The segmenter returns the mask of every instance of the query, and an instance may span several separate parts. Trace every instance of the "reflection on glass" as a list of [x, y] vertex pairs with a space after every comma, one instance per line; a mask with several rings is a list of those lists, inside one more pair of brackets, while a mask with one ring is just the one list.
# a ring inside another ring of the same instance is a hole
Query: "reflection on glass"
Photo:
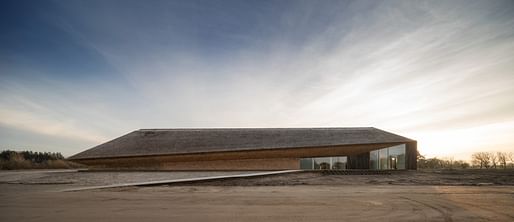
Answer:
[[312, 158], [304, 158], [300, 160], [300, 169], [313, 169], [313, 165]]
[[345, 156], [341, 156], [339, 157], [332, 157], [332, 169], [346, 169], [347, 167], [347, 157]]
[[370, 169], [378, 170], [379, 168], [379, 162], [378, 151], [376, 150], [370, 152]]
[[333, 169], [342, 170], [347, 169], [347, 157], [345, 156], [338, 156], [336, 157], [324, 157], [308, 158], [304, 158], [300, 159], [300, 169], [322, 169], [320, 170], [327, 169], [325, 170]]
[[378, 150], [370, 151], [370, 169], [379, 169], [383, 170], [390, 169], [406, 169], [405, 162], [406, 154], [406, 148], [405, 144], [389, 147]]
[[379, 150], [379, 163], [380, 169], [389, 169], [388, 153], [388, 149], [386, 148], [384, 149]]
[[[406, 169], [406, 147], [405, 143], [400, 145], [394, 146], [372, 151], [369, 152], [369, 169], [381, 170], [396, 169]], [[334, 157], [326, 157], [304, 158], [300, 159], [300, 169], [310, 169], [327, 170], [331, 169], [338, 170], [343, 170], [348, 168], [348, 158], [345, 156], [336, 156]]]
[[388, 152], [390, 161], [389, 169], [405, 169], [405, 146], [404, 144], [396, 146], [390, 147]]
[[314, 169], [330, 169], [331, 167], [331, 158], [329, 157], [320, 157], [316, 158], [312, 158], [314, 159]]

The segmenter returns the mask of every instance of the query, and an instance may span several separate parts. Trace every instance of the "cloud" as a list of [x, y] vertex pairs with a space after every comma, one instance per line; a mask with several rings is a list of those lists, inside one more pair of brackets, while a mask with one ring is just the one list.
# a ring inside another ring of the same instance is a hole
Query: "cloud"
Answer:
[[[514, 104], [510, 98], [514, 90], [514, 66], [514, 21], [509, 1], [431, 3], [355, 1], [323, 5], [306, 2], [281, 5], [256, 5], [254, 10], [226, 3], [206, 9], [200, 5], [190, 4], [143, 8], [129, 5], [118, 12], [108, 3], [79, 4], [59, 1], [62, 17], [50, 18], [65, 35], [69, 35], [77, 44], [91, 51], [111, 72], [108, 78], [92, 71], [93, 81], [81, 84], [73, 80], [42, 80], [48, 87], [34, 81], [3, 77], [2, 100], [10, 102], [2, 107], [2, 123], [50, 135], [61, 135], [89, 141], [115, 137], [131, 129], [163, 127], [275, 127], [302, 126], [375, 126], [420, 139], [420, 149], [426, 153], [462, 151], [470, 145], [464, 141], [468, 135], [481, 135], [485, 138], [495, 138], [499, 131], [513, 133]], [[446, 149], [441, 141], [454, 137], [453, 149]], [[30, 127], [33, 119], [37, 127]]]
[[57, 137], [80, 140], [97, 143], [104, 142], [109, 138], [81, 129], [78, 124], [68, 120], [45, 119], [35, 115], [18, 110], [0, 110], [0, 116], [2, 116], [0, 123], [5, 126], [21, 129], [41, 134]]

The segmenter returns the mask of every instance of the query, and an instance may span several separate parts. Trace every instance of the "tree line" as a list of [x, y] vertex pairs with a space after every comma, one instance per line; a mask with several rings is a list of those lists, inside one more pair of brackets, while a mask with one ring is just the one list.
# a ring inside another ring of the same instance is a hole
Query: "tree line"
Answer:
[[508, 166], [509, 162], [511, 166], [513, 161], [514, 163], [514, 155], [512, 152], [506, 153], [508, 152], [477, 152], [472, 155], [472, 164], [475, 166], [479, 167], [480, 169], [485, 168], [502, 168], [506, 169]]
[[432, 158], [426, 158], [418, 152], [417, 162], [418, 168], [423, 169], [465, 169], [470, 168], [489, 169], [493, 168], [495, 169], [500, 168], [504, 169], [509, 168], [514, 168], [514, 154], [511, 152], [477, 152], [472, 154], [471, 159], [471, 163], [463, 160], [455, 160], [453, 157], [441, 158], [436, 157]]
[[79, 165], [65, 160], [62, 154], [58, 152], [43, 152], [23, 151], [19, 151], [5, 150], [0, 153], [0, 169], [21, 169], [44, 168], [74, 168]]
[[18, 152], [16, 151], [7, 150], [0, 152], [0, 159], [8, 161], [8, 160], [15, 159], [21, 157], [26, 160], [37, 163], [41, 163], [45, 161], [52, 160], [64, 159], [63, 155], [61, 153], [57, 152], [53, 153], [54, 152], [42, 152], [24, 151]]

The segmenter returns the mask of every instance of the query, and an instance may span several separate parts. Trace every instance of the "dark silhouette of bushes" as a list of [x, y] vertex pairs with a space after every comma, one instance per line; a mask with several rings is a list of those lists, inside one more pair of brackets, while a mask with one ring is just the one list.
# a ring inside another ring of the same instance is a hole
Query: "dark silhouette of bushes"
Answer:
[[442, 158], [442, 159], [437, 157], [431, 158], [426, 158], [418, 152], [417, 155], [417, 164], [419, 169], [458, 169], [477, 168], [482, 169], [501, 168], [506, 169], [509, 167], [514, 169], [514, 154], [511, 152], [477, 152], [472, 154], [471, 160], [471, 164], [465, 161], [461, 160], [456, 160], [452, 157]]
[[81, 167], [81, 165], [65, 160], [61, 153], [44, 152], [22, 151], [20, 152], [16, 151], [7, 150], [0, 152], [0, 169], [4, 170], [21, 169], [46, 169], [69, 168], [76, 168]]

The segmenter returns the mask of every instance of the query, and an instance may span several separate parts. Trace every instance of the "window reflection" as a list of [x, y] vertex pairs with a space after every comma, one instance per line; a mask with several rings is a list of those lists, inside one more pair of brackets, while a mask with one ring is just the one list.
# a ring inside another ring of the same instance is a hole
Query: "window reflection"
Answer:
[[[396, 169], [406, 169], [406, 165], [405, 161], [406, 155], [406, 147], [405, 143], [400, 145], [394, 146], [372, 151], [369, 152], [369, 169], [381, 170]], [[311, 169], [322, 170], [342, 170], [349, 169], [348, 160], [348, 156], [336, 156], [332, 157], [324, 157], [304, 158], [300, 159], [300, 169], [313, 170]]]
[[370, 152], [370, 169], [377, 169], [375, 170], [379, 169], [379, 161], [378, 150], [375, 150]]
[[386, 148], [384, 149], [379, 150], [379, 163], [380, 169], [389, 169], [388, 153], [388, 149]]
[[313, 163], [312, 158], [304, 158], [300, 160], [300, 169], [313, 169]]
[[313, 169], [322, 170], [337, 169], [339, 170], [343, 169], [347, 169], [347, 157], [345, 156], [339, 156], [335, 157], [326, 157], [306, 158], [302, 158], [300, 161], [300, 169]]
[[406, 148], [404, 143], [400, 145], [394, 146], [372, 151], [370, 153], [370, 169], [377, 169], [381, 170], [392, 169], [406, 169], [405, 162], [405, 156]]
[[340, 157], [332, 157], [332, 169], [346, 169], [347, 167], [347, 158], [346, 156], [342, 156]]
[[314, 158], [314, 169], [331, 169], [331, 157], [317, 157], [319, 158]]
[[389, 168], [392, 169], [405, 169], [405, 145], [400, 145], [398, 146], [394, 146], [389, 148], [389, 157], [390, 161]]

